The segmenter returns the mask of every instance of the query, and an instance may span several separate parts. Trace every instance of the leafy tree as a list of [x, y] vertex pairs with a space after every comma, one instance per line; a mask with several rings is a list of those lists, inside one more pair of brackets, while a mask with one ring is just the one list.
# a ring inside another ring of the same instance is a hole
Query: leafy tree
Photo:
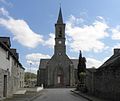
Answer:
[[36, 79], [37, 77], [37, 75], [33, 73], [27, 72], [25, 72], [25, 82], [31, 79]]

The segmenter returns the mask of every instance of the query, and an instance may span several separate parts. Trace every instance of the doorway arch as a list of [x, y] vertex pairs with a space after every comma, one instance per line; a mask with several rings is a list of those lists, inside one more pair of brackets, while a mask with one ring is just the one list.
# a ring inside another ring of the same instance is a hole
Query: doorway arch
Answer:
[[54, 86], [57, 87], [63, 87], [64, 85], [64, 72], [62, 67], [58, 66], [59, 67], [56, 67], [54, 71], [54, 76], [53, 74], [54, 78], [53, 76], [54, 82]]

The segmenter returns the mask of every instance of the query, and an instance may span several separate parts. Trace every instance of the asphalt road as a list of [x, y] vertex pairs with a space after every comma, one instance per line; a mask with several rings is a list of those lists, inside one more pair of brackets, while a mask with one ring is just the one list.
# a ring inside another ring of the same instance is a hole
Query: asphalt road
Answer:
[[77, 95], [70, 91], [71, 90], [73, 89], [68, 89], [64, 88], [60, 89], [59, 88], [57, 89], [46, 89], [40, 93], [42, 94], [33, 101], [89, 101]]

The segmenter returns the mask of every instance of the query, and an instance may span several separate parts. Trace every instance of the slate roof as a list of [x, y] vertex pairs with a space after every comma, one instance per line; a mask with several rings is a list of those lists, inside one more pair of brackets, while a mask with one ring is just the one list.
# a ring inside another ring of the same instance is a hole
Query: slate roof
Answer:
[[101, 70], [111, 67], [118, 67], [119, 66], [120, 68], [120, 54], [113, 54], [107, 61], [103, 63], [104, 64], [100, 66], [97, 70]]
[[42, 69], [46, 69], [47, 62], [51, 59], [41, 59], [40, 61], [39, 68]]
[[[46, 69], [47, 62], [51, 59], [41, 59], [40, 61], [39, 68], [42, 69]], [[73, 63], [75, 69], [77, 69], [78, 61], [78, 59], [71, 59], [71, 60]]]
[[63, 20], [61, 7], [60, 6], [59, 14], [58, 18], [57, 23], [61, 23], [59, 24], [63, 23]]

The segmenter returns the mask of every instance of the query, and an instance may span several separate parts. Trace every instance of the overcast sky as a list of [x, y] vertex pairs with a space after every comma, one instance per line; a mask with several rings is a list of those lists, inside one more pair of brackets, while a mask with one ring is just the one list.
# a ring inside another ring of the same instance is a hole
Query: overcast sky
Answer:
[[60, 0], [6, 0], [0, 0], [0, 36], [6, 36], [11, 38], [12, 48], [16, 48], [20, 56], [20, 61], [27, 71], [30, 70], [30, 63], [32, 63], [31, 68], [32, 72], [36, 72], [38, 68], [39, 62], [41, 58], [49, 58], [53, 55], [54, 43], [54, 35], [55, 29], [54, 24], [56, 23], [60, 6], [60, 1], [61, 3], [62, 10], [64, 22], [66, 23], [66, 39], [67, 53], [70, 58], [78, 58], [79, 54], [79, 50], [82, 50], [83, 56], [85, 56], [87, 60], [87, 68], [93, 67], [93, 66], [97, 68], [107, 59], [113, 54], [113, 49], [115, 48], [119, 48], [120, 46], [120, 0]]

